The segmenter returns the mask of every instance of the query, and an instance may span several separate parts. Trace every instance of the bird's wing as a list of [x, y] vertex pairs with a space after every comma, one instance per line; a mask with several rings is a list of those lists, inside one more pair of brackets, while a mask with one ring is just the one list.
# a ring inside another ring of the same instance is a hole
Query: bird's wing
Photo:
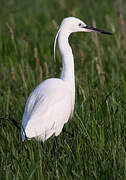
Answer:
[[29, 137], [33, 137], [40, 134], [48, 129], [52, 129], [58, 127], [58, 125], [64, 123], [62, 122], [63, 120], [65, 124], [65, 120], [68, 121], [71, 109], [70, 110], [71, 106], [70, 104], [71, 102], [69, 90], [62, 80], [58, 79], [49, 79], [40, 84], [30, 95], [27, 101], [25, 108], [25, 110], [22, 121], [22, 125], [25, 130], [27, 136], [29, 133]]

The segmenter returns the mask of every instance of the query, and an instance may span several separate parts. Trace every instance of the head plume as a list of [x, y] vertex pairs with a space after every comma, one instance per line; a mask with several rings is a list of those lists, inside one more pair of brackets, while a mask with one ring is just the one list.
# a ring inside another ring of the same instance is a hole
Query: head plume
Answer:
[[59, 29], [56, 35], [54, 43], [54, 61], [56, 57], [56, 54], [55, 56], [56, 53], [56, 44], [58, 36], [60, 32], [60, 29]]

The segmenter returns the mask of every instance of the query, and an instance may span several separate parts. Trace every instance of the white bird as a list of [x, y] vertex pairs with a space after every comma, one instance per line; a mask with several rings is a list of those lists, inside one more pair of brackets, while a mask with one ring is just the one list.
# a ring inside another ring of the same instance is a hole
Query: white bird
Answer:
[[55, 51], [56, 41], [58, 37], [58, 42], [59, 48], [62, 58], [62, 64], [63, 66], [60, 78], [51, 78], [44, 81], [37, 86], [30, 95], [26, 103], [25, 109], [22, 120], [22, 126], [21, 131], [22, 141], [24, 141], [26, 137], [30, 139], [34, 138], [43, 142], [52, 136], [52, 135], [57, 136], [60, 134], [65, 123], [67, 123], [70, 118], [73, 114], [75, 101], [75, 86], [74, 63], [74, 59], [71, 47], [70, 46], [68, 40], [69, 35], [74, 32], [88, 32], [95, 31], [100, 32], [106, 34], [113, 34], [103, 30], [99, 30], [99, 29], [88, 26], [82, 21], [80, 19], [73, 17], [68, 17], [63, 20], [61, 24], [58, 32], [55, 39], [54, 48], [54, 57], [55, 55]]

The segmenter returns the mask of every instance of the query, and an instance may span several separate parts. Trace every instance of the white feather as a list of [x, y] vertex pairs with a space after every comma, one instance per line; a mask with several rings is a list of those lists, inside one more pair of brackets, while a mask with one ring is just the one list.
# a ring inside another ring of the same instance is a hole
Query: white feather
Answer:
[[[23, 128], [22, 129], [22, 138], [24, 141], [26, 135], [29, 139], [34, 137], [39, 139], [43, 141], [43, 142], [47, 139], [54, 134], [54, 135], [58, 136], [61, 131], [63, 127], [63, 126], [68, 120], [72, 110], [71, 107], [71, 92], [69, 88], [69, 85], [62, 80], [54, 78], [45, 81], [38, 86], [30, 95], [27, 101], [23, 118], [22, 123]], [[24, 128], [25, 132], [23, 130]], [[67, 108], [67, 113], [66, 111]]]

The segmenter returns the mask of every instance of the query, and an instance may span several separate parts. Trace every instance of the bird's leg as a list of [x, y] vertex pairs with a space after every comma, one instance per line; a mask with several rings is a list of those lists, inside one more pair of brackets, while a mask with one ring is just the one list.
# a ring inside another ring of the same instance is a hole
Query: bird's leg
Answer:
[[28, 151], [27, 144], [26, 146], [26, 141], [25, 141], [23, 142], [22, 143], [22, 147], [24, 147], [26, 151]]
[[24, 142], [21, 142], [21, 147], [19, 151], [18, 152], [19, 154], [24, 152], [25, 149], [25, 153], [26, 151], [29, 156], [29, 152], [26, 144], [26, 141], [22, 141]]
[[0, 119], [5, 120], [6, 120], [13, 123], [14, 126], [20, 130], [20, 127], [15, 119], [12, 118], [10, 114], [8, 115], [7, 115], [4, 117], [0, 117]]
[[56, 135], [54, 138], [54, 139], [52, 151], [53, 156], [55, 156], [56, 151], [57, 139], [58, 139]]
[[45, 146], [43, 142], [41, 141], [42, 150], [45, 152]]

